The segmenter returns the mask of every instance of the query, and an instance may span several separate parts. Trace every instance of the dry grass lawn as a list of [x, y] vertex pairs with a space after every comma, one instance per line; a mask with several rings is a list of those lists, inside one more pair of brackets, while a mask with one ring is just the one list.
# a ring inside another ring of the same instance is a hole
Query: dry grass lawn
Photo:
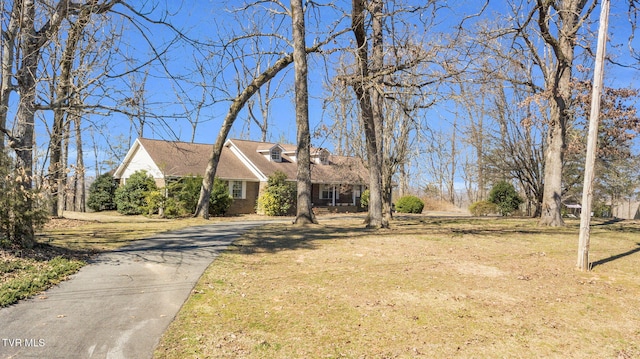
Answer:
[[318, 226], [300, 227], [273, 225], [255, 230], [232, 246], [210, 266], [155, 351], [155, 358], [563, 358], [640, 358], [640, 222], [594, 222], [591, 244], [592, 272], [584, 273], [574, 269], [577, 257], [578, 222], [570, 222], [566, 228], [542, 228], [530, 219], [491, 219], [406, 217], [395, 220], [390, 230], [372, 231], [362, 228], [361, 220], [324, 221]]

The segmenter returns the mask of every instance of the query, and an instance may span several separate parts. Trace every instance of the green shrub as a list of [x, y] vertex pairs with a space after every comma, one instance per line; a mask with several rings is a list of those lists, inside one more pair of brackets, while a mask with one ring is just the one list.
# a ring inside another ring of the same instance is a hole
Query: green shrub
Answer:
[[473, 216], [485, 216], [498, 213], [498, 209], [497, 205], [488, 201], [479, 201], [470, 205], [469, 210]]
[[509, 215], [515, 211], [523, 201], [517, 192], [512, 184], [505, 181], [500, 181], [494, 185], [489, 195], [488, 201], [497, 205], [500, 214], [504, 216]]
[[[182, 217], [194, 213], [200, 195], [203, 178], [202, 176], [194, 176], [192, 177], [185, 177], [167, 186], [168, 195], [165, 201], [164, 215], [169, 218], [174, 217]], [[210, 195], [209, 214], [217, 216], [226, 214], [233, 201], [229, 194], [228, 187], [226, 182], [216, 177], [214, 180], [212, 191]]]
[[162, 207], [164, 210], [165, 201], [165, 197], [163, 189], [155, 189], [146, 192], [145, 199], [144, 214], [152, 215], [158, 213]]
[[210, 195], [209, 214], [217, 216], [225, 215], [232, 203], [233, 199], [229, 193], [229, 189], [227, 183], [219, 178], [215, 178], [214, 181], [212, 191]]
[[167, 186], [168, 193], [168, 197], [173, 199], [175, 205], [183, 208], [184, 212], [193, 213], [195, 210], [199, 197], [202, 184], [202, 176], [195, 176], [193, 177], [182, 177], [179, 181], [173, 182]]
[[396, 211], [400, 213], [418, 213], [416, 214], [422, 213], [424, 206], [424, 202], [419, 198], [415, 196], [407, 195], [409, 196], [404, 196], [398, 199], [395, 205]]
[[275, 171], [268, 179], [267, 185], [264, 191], [258, 199], [257, 208], [257, 212], [272, 216], [283, 216], [291, 213], [291, 211], [294, 207], [296, 190], [295, 183], [286, 181], [287, 175], [280, 171]]
[[115, 198], [115, 192], [117, 188], [117, 184], [112, 175], [107, 173], [99, 176], [95, 180], [89, 187], [89, 197], [87, 201], [87, 206], [92, 210], [97, 212], [105, 210], [112, 210], [116, 209]]
[[369, 189], [366, 189], [366, 190], [362, 192], [360, 199], [361, 200], [360, 204], [362, 208], [367, 208], [369, 203], [370, 193]]
[[147, 196], [148, 192], [158, 189], [154, 179], [143, 170], [134, 173], [127, 179], [124, 185], [117, 188], [115, 194], [115, 202], [119, 213], [131, 215], [141, 214], [148, 210]]
[[4, 246], [11, 243], [29, 247], [33, 245], [33, 231], [42, 227], [49, 219], [48, 207], [43, 193], [37, 189], [29, 189], [25, 187], [24, 182], [30, 180], [25, 171], [19, 168], [15, 168], [13, 160], [2, 151], [0, 151], [0, 246]]
[[163, 216], [166, 218], [179, 218], [189, 216], [194, 212], [187, 211], [183, 204], [179, 202], [173, 197], [169, 197], [164, 200]]

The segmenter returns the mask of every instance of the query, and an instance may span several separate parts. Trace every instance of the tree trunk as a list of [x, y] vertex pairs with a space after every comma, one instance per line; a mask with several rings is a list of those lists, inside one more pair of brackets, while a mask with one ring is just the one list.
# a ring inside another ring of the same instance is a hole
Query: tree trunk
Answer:
[[555, 117], [557, 122], [551, 124], [549, 130], [547, 138], [547, 151], [545, 155], [544, 185], [542, 203], [542, 210], [540, 224], [551, 226], [563, 226], [564, 222], [561, 215], [562, 195], [562, 173], [565, 131], [564, 124], [560, 124], [560, 116], [557, 112], [554, 116], [554, 107], [552, 104], [552, 118]]
[[359, 102], [360, 110], [365, 133], [368, 167], [370, 179], [369, 184], [370, 197], [366, 222], [367, 227], [372, 228], [380, 228], [385, 226], [383, 219], [382, 196], [382, 169], [379, 153], [379, 144], [377, 140], [377, 136], [376, 121], [370, 91], [365, 82], [368, 80], [370, 74], [368, 62], [368, 45], [367, 36], [364, 24], [365, 22], [365, 8], [363, 0], [353, 0], [352, 5], [352, 30], [356, 39], [356, 78], [353, 84], [354, 91]]
[[72, 77], [72, 68], [74, 63], [77, 47], [85, 28], [91, 17], [91, 11], [89, 7], [85, 7], [80, 13], [76, 22], [71, 24], [67, 37], [66, 45], [63, 51], [60, 62], [60, 74], [56, 82], [55, 96], [54, 121], [50, 138], [50, 152], [49, 173], [51, 197], [52, 199], [51, 215], [55, 217], [62, 216], [64, 210], [66, 186], [66, 170], [65, 159], [67, 154], [63, 152], [63, 141], [68, 138], [68, 131], [64, 131], [69, 127], [65, 122], [68, 117], [69, 111]]
[[74, 177], [74, 211], [85, 212], [86, 197], [85, 192], [86, 192], [85, 175], [85, 169], [83, 157], [82, 135], [81, 124], [81, 117], [76, 115], [74, 119], [76, 146], [76, 167]]
[[293, 27], [294, 50], [295, 90], [297, 137], [297, 204], [295, 224], [308, 224], [316, 222], [312, 209], [311, 196], [312, 186], [311, 179], [310, 156], [310, 137], [308, 103], [308, 77], [307, 58], [305, 42], [305, 35], [306, 33], [302, 0], [291, 0], [291, 7]]
[[[547, 138], [547, 146], [545, 155], [544, 190], [540, 224], [551, 226], [563, 226], [564, 222], [561, 215], [563, 159], [565, 148], [566, 128], [572, 117], [569, 108], [572, 100], [571, 87], [572, 70], [577, 33], [587, 15], [593, 11], [598, 2], [593, 0], [585, 15], [581, 15], [589, 1], [562, 0], [557, 2], [538, 0], [538, 25], [540, 29], [540, 33], [547, 45], [552, 49], [556, 62], [555, 64], [539, 64], [542, 68], [545, 78], [546, 89], [549, 94], [550, 120]], [[556, 20], [557, 37], [553, 37], [549, 23], [552, 18]], [[551, 9], [557, 10], [557, 14], [550, 14]]]
[[19, 11], [20, 7], [13, 4], [8, 26], [6, 30], [2, 29], [0, 39], [2, 48], [0, 88], [0, 131], [3, 133], [0, 136], [0, 151], [4, 151], [5, 147], [5, 135], [9, 132], [6, 128], [9, 100], [11, 94], [14, 90], [13, 83], [13, 67], [16, 42], [15, 41], [18, 34], [19, 26]]
[[50, 205], [50, 215], [57, 218], [63, 214], [59, 212], [59, 204], [63, 169], [62, 166], [62, 151], [63, 123], [66, 111], [59, 107], [54, 110], [54, 121], [50, 135], [49, 148], [49, 152], [50, 156], [49, 161], [49, 165], [47, 178], [49, 183]]
[[566, 63], [558, 69], [557, 77], [553, 79], [554, 84], [548, 87], [555, 87], [557, 95], [553, 96], [550, 100], [550, 122], [547, 137], [547, 146], [545, 155], [544, 184], [542, 203], [542, 212], [539, 224], [550, 226], [563, 226], [564, 224], [561, 213], [562, 199], [562, 179], [566, 132], [566, 123], [570, 117], [567, 107], [571, 97], [570, 81], [571, 75], [570, 61]]
[[[34, 128], [36, 81], [35, 77], [37, 71], [41, 45], [38, 41], [34, 28], [35, 9], [33, 1], [23, 1], [22, 6], [22, 22], [20, 31], [22, 59], [17, 75], [16, 73], [20, 96], [16, 117], [16, 127], [8, 144], [16, 152], [16, 166], [24, 171], [25, 175], [22, 179], [21, 185], [29, 191], [32, 187], [33, 168]], [[29, 249], [35, 245], [34, 229], [31, 219], [28, 215], [25, 222], [15, 228], [15, 237], [21, 239], [21, 244]], [[28, 198], [26, 202], [26, 209], [32, 208], [32, 200]]]

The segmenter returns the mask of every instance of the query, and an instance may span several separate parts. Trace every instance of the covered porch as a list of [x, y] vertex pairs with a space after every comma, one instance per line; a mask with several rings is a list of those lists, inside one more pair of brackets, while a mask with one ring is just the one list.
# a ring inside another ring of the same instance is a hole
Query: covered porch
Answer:
[[318, 183], [312, 185], [312, 204], [314, 208], [323, 208], [330, 212], [355, 212], [362, 211], [361, 202], [361, 195], [365, 188], [365, 185], [339, 184], [316, 184]]

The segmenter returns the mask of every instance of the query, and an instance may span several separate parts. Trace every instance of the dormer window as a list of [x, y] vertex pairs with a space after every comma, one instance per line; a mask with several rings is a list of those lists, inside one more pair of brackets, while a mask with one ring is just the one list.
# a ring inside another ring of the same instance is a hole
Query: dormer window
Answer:
[[320, 154], [319, 159], [321, 164], [326, 165], [329, 163], [329, 152], [325, 150], [322, 150]]
[[271, 161], [276, 162], [281, 162], [282, 160], [282, 151], [279, 147], [275, 147], [271, 149], [270, 154]]
[[320, 149], [316, 151], [315, 151], [311, 154], [312, 160], [313, 163], [321, 165], [325, 165], [329, 164], [329, 158], [330, 152], [325, 149]]

